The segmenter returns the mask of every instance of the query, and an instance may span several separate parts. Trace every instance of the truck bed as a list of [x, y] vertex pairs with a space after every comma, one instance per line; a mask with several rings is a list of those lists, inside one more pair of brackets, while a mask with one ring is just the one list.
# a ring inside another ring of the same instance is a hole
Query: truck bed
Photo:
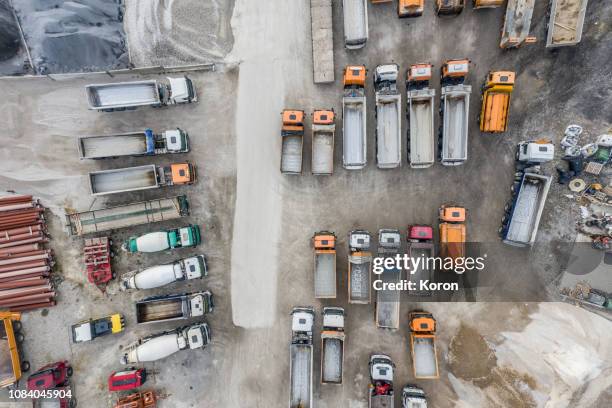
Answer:
[[144, 132], [136, 132], [127, 134], [102, 136], [83, 137], [79, 138], [79, 147], [81, 154], [81, 158], [99, 158], [134, 155], [142, 155], [147, 153], [146, 136]]
[[409, 101], [409, 110], [410, 164], [412, 168], [423, 168], [433, 165], [435, 158], [434, 127], [434, 101], [435, 91], [430, 89], [411, 91], [408, 93]]
[[127, 83], [116, 83], [97, 85], [86, 86], [91, 108], [107, 109], [125, 107], [130, 107], [157, 104], [160, 103], [159, 95], [156, 81], [138, 81]]
[[365, 42], [368, 36], [368, 28], [367, 5], [366, 0], [343, 0], [344, 33], [345, 43], [348, 47], [359, 48], [358, 44]]
[[343, 159], [344, 167], [348, 169], [357, 169], [365, 167], [366, 162], [366, 124], [365, 101], [365, 97], [345, 97], [343, 103]]
[[394, 396], [390, 395], [386, 395], [372, 396], [370, 394], [370, 399], [369, 408], [393, 408], [394, 406]]
[[[506, 232], [504, 242], [506, 243], [523, 246], [532, 244], [535, 239], [538, 226], [550, 185], [550, 177], [531, 174], [526, 174], [523, 180], [512, 210], [511, 219]], [[529, 181], [537, 181], [537, 185], [533, 183]]]
[[491, 91], [493, 92], [487, 92], [486, 97], [486, 101], [484, 115], [483, 131], [487, 132], [498, 131], [503, 131], [507, 127], [506, 123], [508, 119], [508, 113], [511, 94], [504, 92]]
[[573, 45], [581, 41], [581, 39], [588, 0], [552, 0], [546, 47], [552, 47], [568, 45]]
[[158, 187], [157, 172], [155, 165], [147, 165], [143, 166], [94, 172], [89, 173], [91, 190], [93, 195], [100, 195], [109, 194], [127, 191], [143, 190]]
[[507, 4], [505, 18], [500, 45], [503, 49], [508, 45], [519, 46], [529, 35], [535, 0], [508, 0]]
[[[384, 328], [395, 329], [399, 328], [400, 300], [400, 291], [394, 290], [380, 290], [375, 292], [377, 297], [376, 304], [376, 323], [377, 327]], [[383, 283], [399, 283], [401, 279], [401, 271], [398, 269], [392, 268], [394, 269], [387, 269], [379, 276]]]
[[176, 299], [160, 300], [149, 302], [136, 303], [136, 307], [137, 323], [146, 323], [184, 318], [183, 303], [182, 298], [174, 298]]
[[322, 353], [322, 382], [327, 383], [342, 383], [343, 347], [343, 341], [337, 338], [323, 338]]
[[334, 133], [330, 131], [315, 130], [317, 125], [313, 125], [312, 154], [312, 168], [311, 170], [313, 174], [333, 174]]
[[302, 158], [303, 136], [299, 135], [286, 135], [282, 137], [281, 172], [286, 173], [299, 174], [302, 170]]
[[349, 260], [349, 303], [370, 303], [370, 278], [371, 256], [367, 258], [369, 260], [364, 260], [363, 257], [357, 256], [350, 256], [349, 258], [354, 260], [360, 263], [354, 263]]
[[291, 378], [290, 393], [290, 408], [310, 408], [312, 405], [311, 397], [312, 375], [312, 345], [306, 345], [292, 344], [290, 347]]
[[458, 85], [456, 86], [450, 86], [442, 88], [442, 95], [444, 107], [443, 121], [442, 163], [451, 165], [460, 164], [467, 159], [468, 143], [468, 125], [469, 95], [472, 86]]
[[434, 378], [438, 377], [438, 368], [436, 358], [434, 338], [414, 338], [413, 343], [413, 360], [415, 376], [417, 378]]
[[399, 94], [394, 94], [390, 95], [376, 95], [376, 125], [377, 147], [377, 164], [379, 168], [393, 168], [398, 167], [401, 163], [401, 123], [400, 110], [401, 98]]
[[335, 254], [322, 253], [324, 254], [315, 254], [315, 298], [336, 298], [336, 263]]
[[[408, 273], [408, 280], [416, 283], [416, 290], [411, 290], [408, 295], [417, 296], [430, 296], [432, 292], [425, 290], [420, 290], [419, 287], [421, 281], [432, 281], [434, 271], [425, 267], [421, 267], [416, 270], [414, 274]], [[433, 244], [417, 242], [418, 243], [409, 243], [409, 254], [411, 258], [418, 258], [425, 257], [425, 258], [433, 256]]]

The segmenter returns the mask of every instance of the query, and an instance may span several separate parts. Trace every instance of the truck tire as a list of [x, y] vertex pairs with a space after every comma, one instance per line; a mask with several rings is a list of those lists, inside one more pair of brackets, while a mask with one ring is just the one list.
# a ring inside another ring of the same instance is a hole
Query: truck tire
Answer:
[[67, 367], [66, 374], [67, 377], [71, 377], [73, 374], [73, 370], [72, 366], [68, 366], [70, 367]]
[[22, 332], [18, 332], [16, 333], [15, 334], [15, 339], [16, 343], [21, 344], [25, 339], [25, 337], [23, 333]]
[[76, 408], [77, 406], [77, 400], [75, 398], [71, 398], [69, 401], [69, 408]]
[[12, 325], [14, 332], [18, 332], [22, 330], [22, 323], [19, 321], [14, 321], [13, 320]]
[[27, 361], [22, 361], [20, 365], [21, 371], [24, 372], [28, 372], [30, 369], [30, 363]]

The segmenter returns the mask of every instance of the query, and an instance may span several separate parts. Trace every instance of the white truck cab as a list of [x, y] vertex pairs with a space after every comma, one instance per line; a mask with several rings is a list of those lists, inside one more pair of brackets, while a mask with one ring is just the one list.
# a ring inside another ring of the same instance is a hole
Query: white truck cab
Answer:
[[518, 148], [517, 157], [518, 161], [533, 163], [544, 163], [553, 160], [554, 156], [554, 145], [549, 141], [540, 141], [526, 141], [519, 143]]
[[176, 104], [192, 102], [197, 102], [197, 96], [192, 82], [190, 78], [185, 77], [175, 78], [167, 77], [170, 85], [170, 94], [168, 99], [170, 104]]
[[383, 355], [372, 355], [370, 359], [370, 372], [371, 378], [373, 382], [378, 381], [382, 381], [392, 383], [394, 374], [394, 365], [392, 361], [389, 356]]

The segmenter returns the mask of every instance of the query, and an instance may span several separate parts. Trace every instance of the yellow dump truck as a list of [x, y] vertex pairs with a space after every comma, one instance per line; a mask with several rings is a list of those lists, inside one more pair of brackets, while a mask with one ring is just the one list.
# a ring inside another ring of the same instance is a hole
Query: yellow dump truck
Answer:
[[21, 331], [20, 313], [4, 312], [0, 312], [0, 320], [2, 320], [0, 327], [0, 387], [2, 388], [10, 386], [16, 383], [21, 377], [23, 372], [28, 371], [30, 366], [28, 362], [21, 360], [20, 351], [18, 346], [23, 340], [23, 335]]
[[515, 73], [508, 71], [498, 71], [496, 72], [490, 72], [487, 77], [486, 82], [483, 88], [482, 105], [479, 121], [480, 125], [480, 131], [490, 133], [501, 133], [507, 131], [510, 101], [514, 86], [515, 78]]

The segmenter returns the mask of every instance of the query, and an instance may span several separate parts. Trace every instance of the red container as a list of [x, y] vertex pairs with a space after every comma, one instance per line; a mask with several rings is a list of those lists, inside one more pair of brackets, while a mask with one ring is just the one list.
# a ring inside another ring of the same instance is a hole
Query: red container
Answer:
[[129, 390], [140, 387], [145, 383], [146, 379], [146, 373], [145, 369], [137, 369], [133, 367], [132, 368], [122, 371], [113, 372], [109, 377], [108, 382], [109, 391], [118, 391]]

